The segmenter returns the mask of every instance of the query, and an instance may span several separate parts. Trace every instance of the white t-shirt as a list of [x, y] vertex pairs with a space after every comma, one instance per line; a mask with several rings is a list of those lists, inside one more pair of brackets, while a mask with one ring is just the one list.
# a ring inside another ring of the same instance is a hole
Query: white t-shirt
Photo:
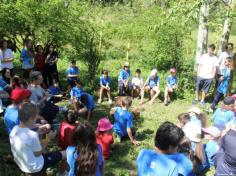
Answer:
[[42, 155], [41, 155], [37, 157], [34, 155], [34, 152], [38, 152], [42, 150], [38, 135], [37, 133], [33, 131], [28, 128], [20, 128], [18, 125], [14, 127], [9, 136], [10, 139], [11, 149], [14, 159], [16, 163], [23, 172], [30, 173], [35, 173], [40, 171], [43, 167], [44, 163], [44, 159]]
[[198, 76], [205, 79], [211, 79], [215, 76], [211, 73], [213, 73], [213, 69], [214, 67], [218, 67], [219, 65], [217, 57], [213, 55], [214, 56], [210, 56], [207, 54], [205, 54], [201, 56], [197, 62], [197, 64], [198, 64], [200, 68], [199, 69], [199, 74]]
[[27, 88], [31, 91], [31, 96], [30, 98], [31, 102], [35, 103], [33, 104], [38, 104], [41, 99], [45, 94], [45, 90], [40, 86], [35, 87], [31, 85]]
[[[5, 58], [9, 58], [7, 59], [12, 58], [14, 57], [11, 49], [6, 49], [5, 52], [2, 52], [3, 58], [1, 59]], [[2, 69], [5, 68], [12, 69], [13, 67], [13, 62], [5, 62], [3, 63], [2, 61]]]
[[138, 87], [141, 87], [143, 84], [143, 79], [142, 78], [134, 77], [132, 80], [132, 84]]

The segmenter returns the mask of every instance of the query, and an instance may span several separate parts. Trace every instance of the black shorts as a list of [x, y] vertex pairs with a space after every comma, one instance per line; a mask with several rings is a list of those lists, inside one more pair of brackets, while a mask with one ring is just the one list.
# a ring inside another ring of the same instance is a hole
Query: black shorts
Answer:
[[206, 79], [199, 77], [197, 77], [196, 84], [196, 91], [205, 91], [203, 92], [208, 93], [210, 88], [213, 81], [213, 79]]

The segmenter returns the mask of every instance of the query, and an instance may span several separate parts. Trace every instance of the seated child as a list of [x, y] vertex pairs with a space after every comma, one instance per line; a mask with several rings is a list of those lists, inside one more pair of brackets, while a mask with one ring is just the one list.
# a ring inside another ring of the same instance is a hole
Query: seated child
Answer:
[[235, 119], [234, 112], [232, 111], [234, 106], [235, 101], [233, 97], [227, 97], [225, 98], [224, 99], [223, 104], [221, 108], [217, 108], [217, 109], [214, 113], [212, 118], [213, 122], [213, 126], [217, 127], [220, 131], [224, 130], [227, 126], [228, 124], [233, 123], [234, 123]]
[[124, 68], [120, 71], [118, 79], [118, 86], [119, 96], [123, 96], [127, 95], [130, 96], [132, 89], [132, 85], [130, 81], [131, 74], [130, 69], [130, 64], [127, 62], [124, 63]]
[[201, 128], [202, 128], [206, 127], [207, 119], [206, 120], [206, 115], [203, 113], [202, 113], [200, 109], [196, 107], [193, 107], [188, 110], [190, 118], [190, 123], [193, 123], [197, 125]]
[[75, 81], [78, 80], [79, 69], [78, 68], [76, 65], [76, 60], [71, 60], [71, 64], [69, 68], [67, 70], [67, 82], [69, 86], [69, 90], [75, 86], [75, 84], [76, 86]]
[[87, 120], [89, 120], [91, 118], [93, 110], [94, 110], [95, 106], [94, 100], [92, 95], [91, 95], [87, 93], [83, 92], [81, 95], [81, 99], [79, 103], [80, 103], [80, 107], [78, 113], [80, 115], [87, 115]]
[[59, 85], [59, 82], [58, 81], [54, 79], [53, 82], [53, 86], [52, 84], [49, 88], [50, 91], [48, 92], [52, 95], [58, 95], [62, 93], [61, 88]]
[[64, 150], [70, 145], [73, 145], [71, 137], [72, 137], [72, 133], [74, 129], [75, 129], [78, 124], [76, 121], [77, 119], [77, 113], [73, 110], [69, 110], [66, 114], [66, 116], [65, 121], [62, 122], [59, 129], [58, 144], [61, 149]]
[[12, 130], [9, 136], [10, 140], [12, 154], [16, 163], [22, 172], [29, 174], [34, 174], [43, 175], [47, 168], [55, 166], [61, 160], [65, 158], [65, 151], [60, 152], [58, 151], [47, 153], [43, 153], [43, 152], [50, 141], [56, 136], [55, 132], [51, 131], [47, 134], [47, 138], [41, 143], [38, 134], [30, 129], [36, 119], [37, 111], [37, 107], [33, 103], [26, 102], [21, 105], [19, 112], [19, 116], [20, 124], [15, 126]]
[[103, 118], [98, 121], [98, 125], [96, 133], [96, 140], [97, 144], [98, 144], [102, 147], [102, 151], [104, 159], [109, 159], [113, 145], [114, 141], [113, 137], [112, 132], [113, 125], [110, 123], [109, 119], [105, 118]]
[[219, 141], [221, 134], [221, 133], [218, 128], [214, 127], [210, 127], [208, 128], [204, 128], [201, 130], [205, 133], [204, 134], [205, 139], [209, 140], [204, 146], [208, 162], [209, 162], [210, 166], [214, 166], [214, 160], [213, 162], [212, 158], [218, 151], [220, 147], [219, 145]]
[[173, 93], [177, 88], [177, 83], [176, 70], [175, 68], [171, 68], [170, 71], [170, 75], [166, 78], [167, 82], [167, 85], [165, 89], [165, 96], [164, 94], [165, 98], [164, 103], [166, 105], [169, 105], [167, 104], [171, 101], [170, 98], [170, 93]]
[[132, 101], [129, 97], [125, 97], [123, 98], [122, 99], [122, 107], [117, 107], [115, 108], [114, 117], [114, 131], [118, 138], [118, 140], [120, 143], [122, 138], [123, 140], [125, 137], [129, 137], [130, 141], [135, 145], [139, 145], [141, 143], [134, 138], [135, 132], [133, 128], [132, 130], [133, 124], [133, 114], [128, 111], [132, 103]]
[[143, 79], [141, 77], [141, 71], [140, 69], [136, 69], [136, 73], [134, 78], [132, 80], [132, 86], [133, 86], [132, 90], [131, 95], [133, 98], [140, 95], [142, 86], [143, 86]]
[[72, 104], [73, 104], [76, 111], [78, 112], [79, 108], [79, 100], [81, 99], [81, 95], [83, 91], [82, 84], [80, 80], [76, 80], [75, 82], [76, 86], [72, 88], [70, 92], [71, 100]]
[[102, 73], [102, 75], [100, 77], [100, 85], [99, 96], [98, 103], [101, 103], [102, 101], [103, 93], [105, 92], [107, 94], [109, 101], [110, 104], [112, 104], [112, 101], [110, 91], [111, 93], [110, 86], [110, 78], [108, 74], [108, 71], [107, 70], [103, 70]]
[[229, 58], [224, 61], [224, 67], [220, 69], [221, 75], [219, 79], [219, 87], [218, 85], [217, 90], [216, 92], [211, 106], [209, 110], [211, 112], [213, 112], [215, 110], [215, 106], [219, 103], [220, 99], [224, 97], [228, 92], [229, 83], [230, 77], [230, 58]]
[[157, 75], [157, 70], [155, 69], [154, 68], [151, 72], [150, 76], [149, 76], [144, 85], [141, 91], [141, 99], [140, 104], [143, 104], [144, 102], [144, 97], [145, 91], [150, 93], [150, 95], [151, 99], [150, 104], [153, 104], [154, 100], [158, 97], [160, 93], [159, 84], [159, 77]]

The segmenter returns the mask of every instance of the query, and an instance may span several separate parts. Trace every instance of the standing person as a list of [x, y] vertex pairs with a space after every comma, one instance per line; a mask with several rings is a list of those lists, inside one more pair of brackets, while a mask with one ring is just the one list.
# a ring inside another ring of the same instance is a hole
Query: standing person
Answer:
[[79, 80], [78, 79], [79, 70], [77, 66], [76, 65], [76, 60], [71, 60], [71, 63], [68, 69], [67, 70], [67, 82], [69, 87], [68, 88], [68, 93], [75, 85], [76, 87], [75, 81]]
[[118, 79], [118, 86], [119, 96], [130, 95], [132, 90], [132, 85], [130, 81], [131, 75], [130, 69], [130, 65], [129, 62], [125, 62], [124, 65], [123, 69], [120, 72]]
[[47, 50], [45, 62], [46, 66], [47, 72], [46, 78], [49, 80], [45, 82], [47, 82], [47, 86], [49, 86], [53, 84], [53, 79], [56, 79], [59, 83], [59, 77], [57, 67], [58, 57], [58, 53], [56, 52], [53, 44], [49, 44]]
[[234, 73], [235, 68], [236, 64], [235, 66], [236, 62], [236, 54], [233, 52], [234, 48], [234, 44], [232, 43], [228, 43], [228, 52], [230, 59], [231, 57], [231, 62], [230, 69], [231, 67], [231, 72], [230, 76], [231, 75], [230, 79], [229, 88], [229, 93], [231, 93], [232, 85], [233, 87]]
[[1, 63], [2, 63], [1, 65], [3, 70], [5, 68], [10, 70], [11, 76], [13, 76], [13, 64], [14, 56], [12, 51], [9, 47], [8, 49], [8, 42], [5, 40], [3, 40], [1, 49], [2, 51], [2, 58], [3, 56]]
[[21, 52], [21, 57], [20, 55], [21, 59], [22, 65], [23, 72], [24, 70], [23, 77], [25, 79], [29, 79], [29, 76], [34, 66], [33, 63], [34, 52], [33, 47], [33, 42], [29, 39], [27, 39], [24, 43], [24, 47]]
[[150, 74], [143, 87], [141, 91], [141, 99], [140, 104], [143, 104], [144, 102], [144, 98], [145, 92], [148, 92], [151, 99], [150, 102], [150, 104], [153, 104], [155, 99], [159, 96], [160, 92], [159, 85], [159, 78], [157, 74], [157, 70], [155, 69], [153, 69]]
[[28, 174], [34, 174], [43, 175], [47, 168], [54, 166], [58, 163], [63, 159], [65, 159], [65, 151], [61, 152], [57, 151], [49, 153], [43, 153], [46, 147], [49, 143], [56, 135], [56, 133], [51, 131], [47, 134], [47, 139], [41, 143], [39, 137], [38, 133], [31, 130], [30, 129], [36, 119], [37, 113], [37, 109], [35, 105], [28, 102], [24, 102], [21, 106], [19, 113], [20, 124], [15, 126], [12, 130], [9, 137], [10, 138], [11, 150], [13, 154], [14, 159], [19, 168], [24, 172]]
[[196, 92], [195, 99], [193, 102], [193, 104], [197, 104], [199, 100], [199, 99], [201, 95], [201, 104], [204, 108], [205, 106], [205, 98], [211, 86], [213, 79], [215, 76], [216, 72], [216, 68], [219, 66], [217, 58], [214, 54], [215, 49], [215, 45], [214, 44], [210, 44], [208, 48], [208, 53], [201, 56], [201, 57], [197, 62], [197, 73], [196, 88]]
[[132, 84], [133, 88], [132, 89], [131, 95], [133, 98], [138, 95], [139, 96], [140, 96], [142, 87], [143, 87], [143, 80], [141, 76], [141, 71], [140, 69], [136, 69], [135, 76], [132, 80]]
[[167, 105], [168, 105], [168, 104], [170, 101], [170, 93], [173, 93], [177, 88], [177, 83], [176, 70], [175, 68], [171, 68], [170, 70], [170, 74], [166, 79], [167, 83], [165, 91], [165, 97], [164, 104]]
[[104, 173], [105, 169], [105, 164], [103, 159], [101, 146], [96, 143], [96, 139], [95, 132], [92, 126], [87, 122], [81, 124], [79, 124], [74, 131], [72, 135], [72, 141], [74, 145], [72, 146], [68, 146], [66, 151], [67, 157], [67, 162], [69, 166], [69, 176], [76, 176], [74, 175], [83, 176], [102, 176], [106, 173]]
[[103, 70], [102, 73], [102, 75], [100, 77], [100, 85], [99, 96], [98, 103], [101, 103], [102, 102], [102, 98], [104, 91], [107, 94], [109, 101], [110, 104], [112, 104], [111, 94], [110, 91], [111, 93], [110, 86], [110, 78], [109, 74], [107, 70]]
[[136, 163], [138, 171], [138, 176], [145, 176], [143, 175], [149, 176], [153, 175], [158, 176], [178, 176], [178, 171], [177, 164], [173, 160], [169, 159], [167, 155], [176, 153], [181, 140], [184, 138], [184, 132], [178, 127], [172, 123], [168, 122], [163, 122], [157, 130], [154, 141], [155, 145], [155, 146], [154, 150], [150, 150], [146, 149], [141, 150], [137, 158]]

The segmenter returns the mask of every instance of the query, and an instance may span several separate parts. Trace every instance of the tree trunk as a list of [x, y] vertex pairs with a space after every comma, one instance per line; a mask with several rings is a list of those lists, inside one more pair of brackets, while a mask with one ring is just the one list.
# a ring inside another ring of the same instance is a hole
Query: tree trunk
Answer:
[[200, 58], [202, 54], [206, 52], [207, 48], [208, 36], [208, 29], [207, 25], [209, 13], [209, 3], [204, 1], [200, 8], [199, 21], [198, 37], [197, 42], [196, 59], [196, 61]]

